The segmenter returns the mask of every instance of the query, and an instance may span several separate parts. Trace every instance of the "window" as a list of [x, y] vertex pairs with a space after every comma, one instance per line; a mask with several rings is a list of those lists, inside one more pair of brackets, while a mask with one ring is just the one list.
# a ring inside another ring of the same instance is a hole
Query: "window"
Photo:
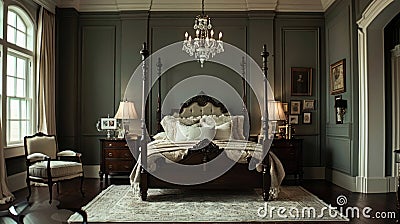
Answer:
[[5, 82], [4, 88], [1, 92], [2, 105], [6, 106], [2, 110], [2, 114], [3, 134], [5, 134], [6, 146], [15, 146], [22, 145], [24, 136], [32, 134], [35, 123], [34, 101], [35, 85], [33, 62], [34, 54], [33, 22], [24, 10], [14, 5], [8, 7], [6, 19], [4, 26], [7, 27], [4, 39], [1, 40], [2, 44], [2, 53], [6, 58], [6, 62], [1, 77], [3, 82]]
[[7, 58], [7, 127], [7, 144], [9, 145], [21, 143], [24, 136], [28, 134], [32, 133], [32, 79], [30, 70], [31, 64], [31, 58], [13, 53], [10, 49]]
[[33, 28], [32, 24], [27, 16], [24, 11], [14, 6], [10, 6], [8, 11], [7, 28], [7, 41], [20, 47], [27, 49], [31, 51], [33, 50]]

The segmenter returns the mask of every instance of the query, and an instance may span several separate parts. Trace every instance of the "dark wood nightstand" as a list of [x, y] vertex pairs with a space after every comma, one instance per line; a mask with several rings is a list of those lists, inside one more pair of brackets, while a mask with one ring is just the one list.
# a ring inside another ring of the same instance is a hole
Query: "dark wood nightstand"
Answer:
[[102, 182], [104, 174], [106, 182], [108, 182], [108, 175], [130, 175], [131, 172], [136, 162], [131, 152], [129, 146], [135, 149], [137, 149], [137, 139], [129, 140], [129, 145], [125, 139], [100, 139], [101, 151], [101, 159], [99, 175]]
[[303, 180], [303, 175], [302, 152], [302, 145], [303, 139], [274, 139], [270, 149], [280, 160], [284, 168], [286, 175], [292, 175], [296, 178], [296, 182], [298, 183]]

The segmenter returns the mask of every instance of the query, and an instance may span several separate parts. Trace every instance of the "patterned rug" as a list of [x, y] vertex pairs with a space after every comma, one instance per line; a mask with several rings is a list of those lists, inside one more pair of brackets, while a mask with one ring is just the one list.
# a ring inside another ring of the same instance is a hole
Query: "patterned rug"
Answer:
[[[283, 186], [279, 195], [279, 200], [268, 202], [264, 202], [258, 190], [240, 191], [185, 190], [167, 189], [150, 189], [148, 193], [148, 201], [141, 201], [136, 193], [133, 192], [130, 186], [126, 185], [111, 185], [85, 206], [82, 209], [86, 211], [88, 215], [88, 221], [101, 223], [110, 222], [120, 223], [125, 222], [244, 222], [289, 221], [349, 221], [337, 210], [330, 210], [328, 205], [306, 190], [301, 187], [295, 186]], [[68, 222], [71, 223], [79, 222], [81, 219], [76, 213], [69, 218]]]

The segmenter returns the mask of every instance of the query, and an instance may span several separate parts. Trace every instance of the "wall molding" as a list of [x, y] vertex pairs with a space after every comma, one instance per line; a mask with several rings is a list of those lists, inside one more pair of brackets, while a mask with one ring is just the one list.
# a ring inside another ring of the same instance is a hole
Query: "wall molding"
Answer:
[[395, 0], [384, 0], [386, 1], [378, 0], [373, 0], [365, 10], [362, 14], [361, 18], [357, 21], [357, 25], [358, 24], [360, 28], [365, 29], [369, 26], [376, 17], [390, 4]]
[[[263, 10], [270, 10], [284, 12], [324, 12], [336, 0], [324, 0], [314, 1], [304, 0], [288, 1], [266, 0], [242, 0], [233, 2], [228, 0], [219, 0], [206, 3], [205, 8], [206, 11], [240, 11]], [[118, 0], [113, 1], [105, 0], [87, 0], [83, 1], [79, 0], [34, 0], [39, 2], [47, 1], [55, 3], [59, 8], [74, 8], [79, 11], [84, 12], [109, 11], [120, 11], [143, 10], [150, 10], [150, 1], [146, 0], [138, 0], [134, 1]], [[195, 0], [177, 1], [169, 0], [155, 1], [151, 7], [151, 11], [201, 11], [201, 3]]]
[[10, 191], [13, 192], [14, 192], [27, 187], [26, 182], [26, 177], [27, 173], [25, 170], [24, 172], [18, 173], [7, 177], [8, 186]]
[[336, 170], [331, 169], [326, 167], [326, 180], [330, 181], [335, 184], [352, 192], [367, 193], [383, 193], [396, 192], [397, 186], [397, 178], [388, 176], [389, 177], [366, 177], [358, 176], [354, 177]]
[[84, 177], [87, 178], [99, 178], [100, 165], [84, 165], [83, 167], [84, 173]]

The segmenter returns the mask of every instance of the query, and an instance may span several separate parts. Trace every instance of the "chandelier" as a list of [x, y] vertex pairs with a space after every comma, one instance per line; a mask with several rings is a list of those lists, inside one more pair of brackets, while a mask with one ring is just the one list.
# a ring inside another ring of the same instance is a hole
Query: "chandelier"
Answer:
[[202, 0], [202, 13], [196, 17], [195, 22], [193, 27], [195, 31], [195, 38], [190, 37], [188, 33], [189, 32], [185, 32], [185, 39], [183, 43], [183, 47], [182, 50], [199, 60], [202, 68], [205, 61], [219, 53], [224, 52], [223, 43], [221, 39], [222, 37], [222, 32], [219, 32], [219, 40], [214, 39], [214, 32], [211, 22], [210, 18], [204, 12], [204, 0]]

